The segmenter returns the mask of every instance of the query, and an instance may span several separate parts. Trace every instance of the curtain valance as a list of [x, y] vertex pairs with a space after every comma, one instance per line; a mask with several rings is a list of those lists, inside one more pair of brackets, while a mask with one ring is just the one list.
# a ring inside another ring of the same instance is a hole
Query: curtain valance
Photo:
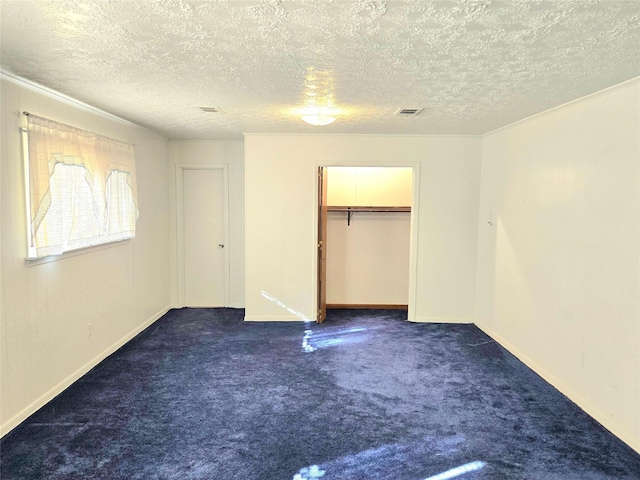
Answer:
[[28, 113], [28, 133], [31, 225], [33, 233], [37, 232], [51, 204], [50, 178], [54, 173], [56, 165], [60, 163], [84, 167], [85, 178], [92, 193], [94, 215], [100, 230], [106, 231], [108, 222], [107, 199], [107, 182], [112, 172], [121, 172], [125, 174], [133, 196], [133, 201], [137, 211], [137, 188], [135, 164], [134, 146], [91, 132], [43, 118]]

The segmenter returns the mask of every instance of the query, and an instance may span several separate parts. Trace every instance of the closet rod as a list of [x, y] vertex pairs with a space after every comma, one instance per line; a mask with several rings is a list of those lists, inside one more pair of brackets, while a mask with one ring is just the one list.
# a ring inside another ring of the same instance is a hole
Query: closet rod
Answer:
[[328, 206], [327, 211], [346, 212], [347, 214], [347, 225], [350, 226], [351, 217], [353, 213], [358, 212], [390, 213], [391, 212], [411, 212], [411, 207], [407, 206], [399, 206], [401, 207], [393, 206]]

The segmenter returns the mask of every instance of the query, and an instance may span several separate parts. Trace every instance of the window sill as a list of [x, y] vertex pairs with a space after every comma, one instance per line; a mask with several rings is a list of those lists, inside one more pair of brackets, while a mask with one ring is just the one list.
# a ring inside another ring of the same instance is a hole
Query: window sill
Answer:
[[103, 243], [86, 247], [83, 247], [63, 252], [61, 255], [53, 255], [41, 258], [33, 257], [27, 257], [25, 260], [27, 267], [36, 266], [75, 257], [78, 256], [93, 253], [98, 251], [123, 245], [131, 242], [134, 237], [131, 238]]

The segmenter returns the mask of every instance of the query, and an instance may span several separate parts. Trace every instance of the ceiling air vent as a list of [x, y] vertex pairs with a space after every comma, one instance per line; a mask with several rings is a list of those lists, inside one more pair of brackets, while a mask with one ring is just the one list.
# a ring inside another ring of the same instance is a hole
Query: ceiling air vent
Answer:
[[210, 113], [224, 113], [220, 108], [216, 107], [199, 107], [203, 112]]
[[393, 115], [396, 116], [416, 116], [421, 112], [422, 112], [423, 108], [401, 108], [396, 111], [395, 111]]

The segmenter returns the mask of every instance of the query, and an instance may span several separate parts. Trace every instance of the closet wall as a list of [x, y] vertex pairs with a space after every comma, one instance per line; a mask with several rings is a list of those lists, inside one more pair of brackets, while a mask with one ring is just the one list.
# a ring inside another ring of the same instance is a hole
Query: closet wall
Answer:
[[420, 188], [412, 207], [412, 244], [411, 248], [408, 320], [422, 322], [472, 322], [475, 314], [475, 303], [480, 165], [482, 146], [482, 137], [445, 137], [374, 135], [321, 135], [245, 134], [245, 259], [245, 292], [246, 320], [254, 321], [315, 319], [317, 291], [317, 168], [321, 165], [351, 166], [356, 165], [414, 166], [414, 187]]
[[[327, 302], [329, 306], [408, 305], [409, 280], [410, 212], [367, 212], [357, 211], [357, 207], [410, 207], [412, 196], [412, 169], [404, 167], [328, 167], [327, 175], [328, 181], [327, 280]], [[335, 207], [353, 207], [356, 211], [350, 215], [343, 211], [330, 211]]]

